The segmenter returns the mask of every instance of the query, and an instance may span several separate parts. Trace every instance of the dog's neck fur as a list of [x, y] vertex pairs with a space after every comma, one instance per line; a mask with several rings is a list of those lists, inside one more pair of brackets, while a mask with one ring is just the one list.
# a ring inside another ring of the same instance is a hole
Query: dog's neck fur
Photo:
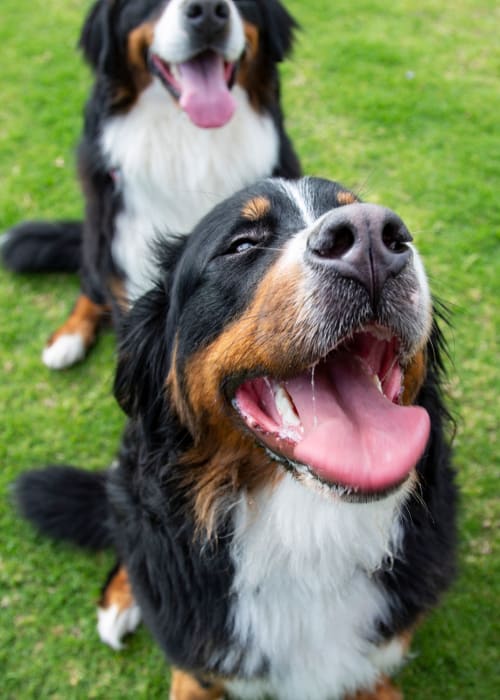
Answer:
[[194, 126], [156, 78], [129, 112], [111, 119], [102, 132], [101, 145], [110, 172], [116, 173], [117, 189], [123, 193], [124, 208], [117, 217], [113, 249], [114, 261], [125, 275], [128, 295], [131, 301], [150, 287], [155, 279], [154, 256], [149, 249], [155, 240], [169, 234], [186, 234], [217, 203], [247, 184], [272, 173], [277, 164], [279, 155], [279, 137], [270, 115], [257, 113], [252, 107], [244, 90], [235, 85], [234, 93], [238, 106], [234, 116], [226, 126], [220, 129], [204, 130]]
[[[230, 686], [237, 696], [253, 698], [267, 693], [282, 700], [331, 700], [360, 687], [368, 687], [384, 672], [388, 672], [401, 663], [405, 650], [395, 641], [390, 648], [379, 644], [377, 625], [389, 617], [389, 600], [373, 578], [373, 573], [389, 562], [401, 544], [400, 509], [407, 493], [404, 489], [380, 501], [363, 504], [340, 502], [313, 492], [287, 474], [277, 486], [262, 489], [254, 498], [242, 497], [235, 511], [232, 556], [235, 568], [233, 622], [233, 634], [244, 654], [242, 675], [254, 676], [269, 663], [273, 674], [257, 682], [239, 682]], [[228, 674], [234, 660], [226, 658]]]

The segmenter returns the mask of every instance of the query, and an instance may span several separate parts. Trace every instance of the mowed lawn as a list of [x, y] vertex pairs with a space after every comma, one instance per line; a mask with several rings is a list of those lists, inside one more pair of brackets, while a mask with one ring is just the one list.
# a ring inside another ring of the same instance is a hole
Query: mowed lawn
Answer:
[[[500, 6], [493, 0], [396, 0], [390, 4], [381, 0], [288, 0], [287, 4], [303, 26], [294, 56], [283, 68], [287, 123], [307, 173], [335, 178], [358, 191], [365, 200], [393, 207], [407, 222], [424, 257], [435, 294], [452, 308], [453, 327], [447, 330], [450, 352], [448, 394], [457, 422], [455, 461], [462, 493], [460, 520], [460, 576], [441, 606], [418, 630], [413, 645], [414, 658], [398, 679], [409, 700], [492, 700], [498, 696], [500, 567], [498, 551], [499, 479], [497, 431], [499, 424], [498, 346], [500, 280]], [[89, 555], [41, 539], [16, 517], [9, 502], [9, 484], [25, 469], [51, 461], [101, 469], [112, 461], [124, 420], [111, 395], [115, 345], [111, 332], [102, 337], [86, 363], [63, 373], [52, 373], [40, 363], [40, 352], [47, 335], [65, 318], [79, 286], [74, 276], [15, 276], [0, 270], [0, 403], [0, 697], [9, 699], [166, 698], [168, 675], [162, 656], [144, 629], [128, 641], [126, 649], [118, 654], [99, 643], [95, 629], [95, 602], [113, 556], [109, 554]], [[82, 205], [74, 175], [74, 153], [89, 76], [74, 47], [88, 0], [0, 0], [0, 230], [26, 218], [80, 217]]]

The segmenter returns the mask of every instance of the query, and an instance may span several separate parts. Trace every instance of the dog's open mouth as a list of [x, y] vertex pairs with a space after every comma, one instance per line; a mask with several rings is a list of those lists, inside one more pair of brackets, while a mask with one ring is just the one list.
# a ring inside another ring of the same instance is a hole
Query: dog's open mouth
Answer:
[[403, 372], [400, 365], [398, 340], [383, 330], [372, 329], [355, 334], [314, 365], [292, 378], [280, 381], [267, 376], [246, 380], [237, 389], [233, 403], [246, 425], [276, 456], [299, 469], [305, 467], [312, 476], [329, 485], [339, 487], [345, 492], [372, 494], [387, 492], [404, 482], [424, 452], [430, 432], [430, 422], [427, 412], [419, 406], [404, 406], [400, 404], [403, 388]]
[[215, 128], [224, 126], [231, 118], [235, 110], [236, 105], [231, 90], [235, 77], [237, 64], [226, 61], [223, 56], [212, 50], [207, 50], [184, 62], [175, 64], [167, 64], [157, 53], [151, 53], [150, 62], [152, 70], [177, 100], [180, 106], [184, 110], [195, 125], [202, 128]]

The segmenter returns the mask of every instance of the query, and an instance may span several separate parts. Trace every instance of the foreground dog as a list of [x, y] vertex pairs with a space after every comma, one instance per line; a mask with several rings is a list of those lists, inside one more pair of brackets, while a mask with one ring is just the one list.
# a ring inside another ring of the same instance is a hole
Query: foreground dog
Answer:
[[78, 155], [79, 173], [86, 205], [84, 228], [76, 222], [43, 223], [30, 221], [11, 230], [2, 248], [5, 265], [17, 271], [81, 269], [82, 291], [67, 321], [52, 335], [43, 353], [43, 363], [55, 370], [80, 362], [94, 342], [99, 325], [112, 308], [117, 314], [156, 280], [155, 256], [151, 244], [158, 235], [187, 233], [216, 203], [259, 178], [273, 174], [291, 178], [299, 175], [299, 164], [283, 128], [277, 65], [291, 49], [294, 21], [278, 0], [98, 0], [90, 11], [83, 28], [79, 44], [96, 77], [85, 113], [84, 131]]
[[146, 624], [174, 667], [171, 700], [206, 700], [231, 696], [255, 699], [269, 695], [280, 700], [400, 699], [387, 676], [403, 663], [413, 628], [450, 582], [453, 572], [455, 491], [445, 435], [447, 415], [440, 396], [441, 344], [424, 270], [404, 223], [389, 209], [361, 202], [339, 185], [317, 178], [294, 181], [268, 180], [236, 194], [205, 217], [189, 237], [163, 248], [161, 282], [135, 304], [127, 319], [116, 378], [116, 396], [130, 417], [117, 469], [97, 474], [57, 466], [22, 476], [16, 489], [21, 510], [41, 531], [90, 546], [115, 545], [122, 566], [113, 578], [117, 592], [128, 590], [127, 573]]

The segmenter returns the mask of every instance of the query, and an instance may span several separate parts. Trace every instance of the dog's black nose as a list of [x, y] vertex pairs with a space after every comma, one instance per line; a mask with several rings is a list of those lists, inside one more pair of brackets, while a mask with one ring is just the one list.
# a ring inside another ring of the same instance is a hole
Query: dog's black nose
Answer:
[[412, 238], [402, 220], [391, 210], [377, 205], [358, 203], [335, 209], [328, 213], [311, 233], [307, 242], [306, 259], [313, 265], [319, 264], [328, 266], [343, 277], [355, 280], [363, 285], [369, 292], [372, 302], [376, 304], [383, 287], [388, 278], [399, 274], [411, 257], [412, 253], [408, 245]]
[[225, 30], [229, 22], [230, 14], [230, 8], [227, 0], [192, 0], [186, 4], [184, 11], [187, 22], [189, 28], [207, 37], [211, 37]]

